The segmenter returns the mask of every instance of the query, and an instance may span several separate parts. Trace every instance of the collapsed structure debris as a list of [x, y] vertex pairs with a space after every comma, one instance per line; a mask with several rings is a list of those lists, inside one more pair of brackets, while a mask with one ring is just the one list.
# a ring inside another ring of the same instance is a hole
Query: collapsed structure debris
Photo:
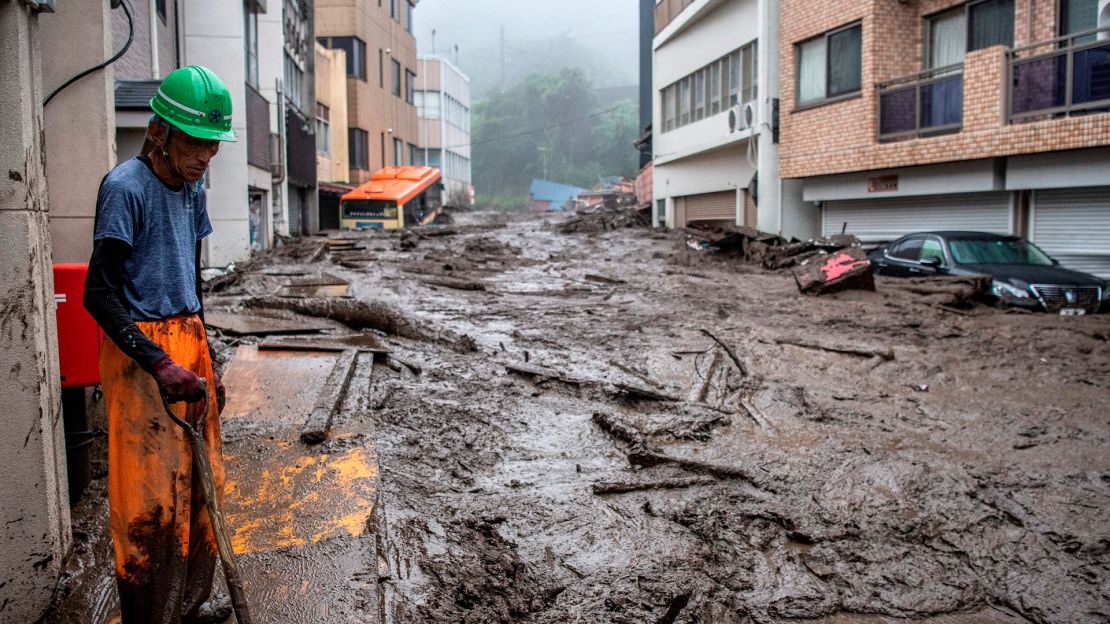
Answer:
[[623, 202], [612, 207], [603, 206], [578, 212], [577, 216], [565, 221], [557, 226], [557, 231], [563, 234], [580, 233], [598, 233], [625, 228], [645, 228], [650, 226], [650, 208], [643, 208], [629, 207]]

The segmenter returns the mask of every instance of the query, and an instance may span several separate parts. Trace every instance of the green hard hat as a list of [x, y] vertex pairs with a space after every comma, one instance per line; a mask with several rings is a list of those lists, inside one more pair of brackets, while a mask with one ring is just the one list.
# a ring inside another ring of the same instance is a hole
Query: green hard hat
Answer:
[[232, 105], [229, 91], [225, 84], [214, 72], [203, 66], [193, 65], [174, 70], [163, 80], [156, 94], [150, 101], [150, 106], [157, 115], [187, 134], [196, 138], [221, 141], [236, 141], [236, 135], [231, 126]]

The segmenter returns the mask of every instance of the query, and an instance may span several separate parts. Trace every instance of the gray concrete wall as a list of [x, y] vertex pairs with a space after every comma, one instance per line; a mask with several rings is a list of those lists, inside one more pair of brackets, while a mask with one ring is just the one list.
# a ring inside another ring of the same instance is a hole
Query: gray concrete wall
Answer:
[[[45, 128], [51, 230], [55, 262], [88, 262], [91, 252], [96, 197], [101, 179], [115, 164], [114, 65], [77, 81], [57, 95], [43, 111]], [[58, 4], [57, 12], [41, 18], [42, 81], [46, 94], [91, 65], [90, 59], [107, 59], [114, 53], [110, 9], [107, 2], [100, 0], [75, 0]]]
[[0, 136], [5, 137], [0, 146], [0, 375], [4, 376], [0, 388], [0, 455], [4, 460], [0, 481], [0, 622], [35, 622], [47, 606], [70, 540], [70, 531], [61, 418], [60, 396], [44, 163], [40, 140], [42, 133], [41, 103], [43, 98], [38, 49], [38, 18], [21, 2], [0, 2], [0, 75]]

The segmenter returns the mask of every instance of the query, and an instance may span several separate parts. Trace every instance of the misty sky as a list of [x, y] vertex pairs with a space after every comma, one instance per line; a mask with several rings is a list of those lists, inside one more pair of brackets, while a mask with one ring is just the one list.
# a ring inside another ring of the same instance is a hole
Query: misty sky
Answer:
[[[501, 81], [500, 28], [504, 24], [506, 36], [505, 82], [511, 83], [534, 71], [568, 64], [583, 67], [598, 86], [616, 86], [633, 85], [638, 82], [638, 0], [420, 0], [415, 13], [415, 27], [420, 54], [432, 53], [432, 30], [436, 29], [435, 52], [455, 60], [454, 46], [459, 45], [459, 63], [462, 70], [470, 75], [475, 96], [480, 97], [485, 90], [497, 87]], [[577, 50], [568, 50], [558, 42], [568, 40]]]

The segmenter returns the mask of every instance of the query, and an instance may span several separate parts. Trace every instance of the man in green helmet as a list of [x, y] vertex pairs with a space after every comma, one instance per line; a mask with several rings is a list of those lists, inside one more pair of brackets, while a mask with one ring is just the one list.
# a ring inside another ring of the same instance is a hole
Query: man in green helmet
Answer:
[[[100, 371], [109, 427], [109, 523], [114, 545], [122, 624], [194, 624], [224, 620], [230, 609], [208, 604], [218, 555], [198, 475], [193, 474], [190, 447], [183, 433], [164, 413], [161, 396], [166, 396], [181, 417], [197, 423], [202, 405], [209, 405], [204, 432], [219, 495], [224, 487], [218, 414], [223, 402], [222, 387], [213, 369], [201, 314], [200, 241], [212, 232], [201, 181], [222, 141], [237, 140], [231, 125], [231, 100], [226, 85], [209, 69], [191, 65], [168, 74], [150, 104], [155, 113], [147, 128], [154, 149], [115, 167], [102, 181], [97, 202], [93, 249], [83, 302], [108, 337], [101, 346]], [[201, 378], [208, 378], [210, 399], [206, 404]]]

